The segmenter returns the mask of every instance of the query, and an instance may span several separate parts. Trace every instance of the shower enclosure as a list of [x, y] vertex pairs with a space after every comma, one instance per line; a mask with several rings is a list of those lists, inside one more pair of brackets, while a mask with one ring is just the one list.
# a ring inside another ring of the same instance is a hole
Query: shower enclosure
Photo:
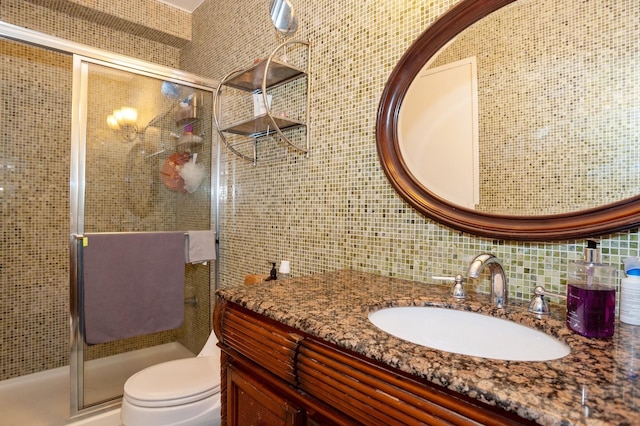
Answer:
[[81, 290], [78, 286], [82, 268], [80, 255], [83, 233], [118, 233], [180, 231], [216, 229], [217, 148], [212, 142], [212, 101], [215, 82], [192, 75], [75, 44], [0, 22], [0, 90], [4, 104], [0, 112], [3, 124], [0, 154], [0, 204], [3, 220], [3, 242], [0, 275], [1, 381], [70, 364], [71, 417], [118, 405], [124, 380], [138, 369], [162, 360], [196, 354], [208, 337], [210, 328], [210, 291], [217, 269], [214, 264], [185, 264], [184, 319], [181, 328], [87, 346], [78, 325]]

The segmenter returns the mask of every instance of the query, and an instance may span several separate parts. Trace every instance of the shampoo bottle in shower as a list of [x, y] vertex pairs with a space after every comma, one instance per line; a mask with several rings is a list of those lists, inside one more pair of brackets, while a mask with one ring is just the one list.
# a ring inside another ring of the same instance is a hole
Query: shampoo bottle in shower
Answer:
[[614, 334], [615, 318], [615, 267], [600, 263], [600, 254], [595, 241], [589, 241], [584, 253], [584, 260], [572, 262], [568, 266], [566, 323], [568, 328], [583, 336], [597, 338], [608, 338]]

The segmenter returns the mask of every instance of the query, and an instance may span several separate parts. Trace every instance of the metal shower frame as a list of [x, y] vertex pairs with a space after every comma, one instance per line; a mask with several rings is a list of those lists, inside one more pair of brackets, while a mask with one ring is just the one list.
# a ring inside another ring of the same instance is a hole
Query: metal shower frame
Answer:
[[[70, 410], [71, 418], [77, 419], [116, 408], [121, 404], [119, 398], [90, 406], [85, 408], [83, 398], [83, 348], [78, 323], [77, 288], [78, 280], [77, 266], [78, 242], [84, 231], [84, 170], [86, 110], [86, 91], [88, 64], [93, 63], [133, 73], [174, 82], [210, 92], [213, 94], [219, 83], [215, 80], [106, 51], [27, 29], [0, 21], [0, 37], [44, 48], [73, 56], [72, 118], [70, 180], [70, 238], [69, 242], [70, 256], [70, 310], [69, 315], [70, 337], [70, 377], [71, 383]], [[210, 195], [212, 216], [209, 220], [214, 220], [216, 234], [219, 235], [219, 195], [220, 144], [216, 143], [216, 152], [212, 149], [211, 153], [216, 155], [215, 162], [211, 158], [213, 176]], [[214, 287], [218, 288], [219, 276], [219, 256], [215, 258]]]

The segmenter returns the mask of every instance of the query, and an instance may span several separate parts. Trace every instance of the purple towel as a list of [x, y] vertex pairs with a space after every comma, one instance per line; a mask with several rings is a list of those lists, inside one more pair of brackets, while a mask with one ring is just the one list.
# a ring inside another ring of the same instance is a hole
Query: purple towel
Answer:
[[86, 344], [97, 344], [180, 327], [184, 317], [184, 259], [185, 237], [183, 232], [144, 233], [110, 233], [84, 234], [87, 238], [83, 248], [83, 278], [81, 320]]

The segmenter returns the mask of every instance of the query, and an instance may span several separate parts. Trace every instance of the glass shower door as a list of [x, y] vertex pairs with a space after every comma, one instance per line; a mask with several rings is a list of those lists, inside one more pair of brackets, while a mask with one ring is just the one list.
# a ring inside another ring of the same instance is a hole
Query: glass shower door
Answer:
[[[185, 317], [181, 328], [91, 345], [86, 344], [78, 324], [82, 303], [82, 254], [83, 234], [181, 231], [210, 229], [212, 221], [212, 130], [212, 89], [183, 81], [163, 78], [148, 72], [130, 69], [76, 56], [74, 60], [74, 129], [71, 167], [72, 231], [71, 247], [73, 268], [71, 299], [72, 311], [72, 416], [84, 409], [117, 402], [122, 395], [124, 382], [136, 371], [165, 360], [191, 356], [199, 351], [209, 333], [209, 293], [213, 265], [185, 265]], [[118, 306], [113, 306], [113, 317], [119, 315]]]

